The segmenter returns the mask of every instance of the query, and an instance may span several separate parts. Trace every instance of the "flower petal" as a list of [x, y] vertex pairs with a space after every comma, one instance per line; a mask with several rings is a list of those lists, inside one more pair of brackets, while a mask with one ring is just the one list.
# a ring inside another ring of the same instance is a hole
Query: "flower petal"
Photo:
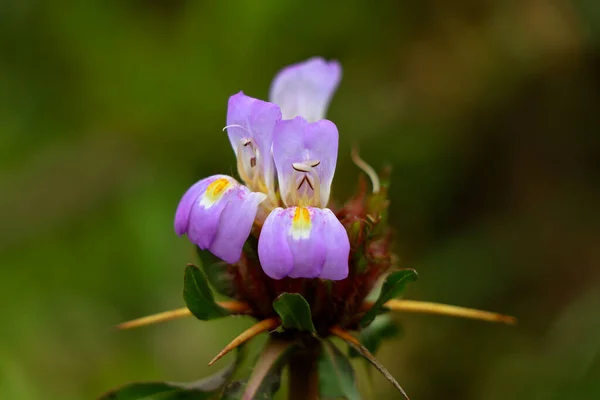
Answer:
[[297, 172], [293, 167], [294, 163], [318, 160], [319, 164], [314, 168], [320, 179], [320, 193], [319, 204], [311, 204], [320, 207], [325, 207], [329, 201], [330, 189], [336, 166], [338, 149], [338, 130], [334, 123], [325, 119], [317, 122], [309, 123], [302, 117], [297, 117], [292, 120], [283, 120], [278, 122], [275, 127], [273, 141], [273, 155], [277, 171], [282, 199], [288, 205], [293, 205], [291, 198], [292, 191], [297, 189], [296, 182]]
[[268, 197], [262, 193], [252, 192], [241, 185], [238, 192], [229, 196], [227, 204], [223, 210], [219, 222], [219, 227], [209, 249], [215, 255], [230, 264], [234, 264], [240, 259], [243, 246], [250, 234], [259, 204]]
[[281, 279], [287, 276], [294, 278], [317, 278], [339, 280], [346, 278], [348, 274], [349, 241], [345, 229], [330, 210], [310, 207], [291, 207], [286, 209], [278, 208], [273, 211], [266, 220], [259, 239], [258, 250], [260, 261], [265, 273], [272, 278]]
[[324, 118], [328, 106], [341, 78], [341, 65], [336, 61], [328, 62], [318, 56], [306, 61], [289, 66], [281, 70], [273, 80], [270, 91], [270, 101], [280, 105], [284, 119], [291, 119], [297, 116], [301, 116], [312, 122], [317, 121]]
[[241, 185], [234, 179], [225, 175], [216, 175], [205, 179], [193, 185], [183, 197], [177, 209], [175, 220], [175, 230], [180, 235], [186, 233], [191, 241], [202, 249], [208, 249], [220, 258], [229, 263], [234, 263], [238, 261], [241, 255], [242, 248], [249, 234], [256, 215], [259, 203], [266, 198], [265, 194], [252, 192], [247, 188]]
[[315, 208], [293, 207], [294, 212], [290, 229], [288, 232], [288, 239], [294, 262], [294, 267], [288, 276], [295, 278], [315, 278], [320, 275], [324, 264], [327, 250], [323, 239], [323, 235], [325, 228], [321, 216], [320, 209]]
[[349, 269], [348, 264], [348, 260], [350, 249], [350, 245], [347, 231], [330, 209], [322, 209], [322, 223], [325, 228], [322, 232], [322, 240], [327, 250], [325, 261], [319, 277], [323, 279], [338, 280], [345, 279], [348, 275]]
[[274, 279], [281, 279], [287, 276], [293, 267], [293, 260], [287, 239], [287, 233], [291, 224], [291, 220], [288, 209], [283, 209], [278, 207], [271, 212], [265, 221], [261, 232], [258, 244], [258, 252], [261, 265], [265, 273], [270, 277]]
[[191, 210], [193, 205], [198, 197], [202, 195], [205, 192], [208, 185], [218, 179], [229, 178], [227, 175], [215, 175], [199, 181], [187, 190], [180, 202], [176, 211], [175, 221], [174, 225], [176, 234], [180, 236], [186, 233], [188, 228]]
[[240, 147], [240, 142], [246, 140], [251, 140], [256, 147], [257, 152], [256, 165], [263, 181], [269, 190], [273, 189], [274, 177], [274, 170], [271, 152], [273, 133], [273, 129], [276, 122], [281, 119], [281, 112], [278, 106], [275, 104], [263, 101], [247, 96], [242, 91], [230, 97], [228, 104], [227, 121], [227, 131], [230, 142], [237, 157], [243, 156], [237, 152]]
[[219, 227], [219, 221], [223, 210], [227, 204], [226, 199], [222, 198], [211, 207], [206, 207], [202, 205], [201, 200], [197, 199], [191, 210], [188, 228], [187, 235], [191, 242], [197, 245], [203, 250], [208, 249], [213, 241]]

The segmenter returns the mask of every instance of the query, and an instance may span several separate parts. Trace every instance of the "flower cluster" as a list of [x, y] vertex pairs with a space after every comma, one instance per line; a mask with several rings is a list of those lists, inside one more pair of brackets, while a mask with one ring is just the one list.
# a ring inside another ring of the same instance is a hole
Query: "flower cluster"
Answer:
[[203, 250], [207, 249], [228, 264], [236, 264], [242, 256], [242, 249], [254, 226], [259, 233], [257, 250], [260, 263], [266, 275], [277, 280], [284, 278], [318, 278], [332, 280], [343, 280], [349, 275], [348, 263], [350, 244], [346, 229], [328, 206], [330, 191], [336, 165], [338, 149], [338, 130], [334, 123], [324, 118], [327, 108], [341, 77], [341, 67], [336, 61], [328, 62], [320, 58], [313, 58], [301, 63], [290, 66], [279, 72], [272, 83], [269, 102], [250, 97], [241, 92], [231, 96], [228, 103], [226, 132], [237, 159], [238, 174], [245, 185], [227, 175], [215, 175], [197, 182], [185, 193], [176, 211], [175, 230], [178, 235], [186, 234], [193, 243]]

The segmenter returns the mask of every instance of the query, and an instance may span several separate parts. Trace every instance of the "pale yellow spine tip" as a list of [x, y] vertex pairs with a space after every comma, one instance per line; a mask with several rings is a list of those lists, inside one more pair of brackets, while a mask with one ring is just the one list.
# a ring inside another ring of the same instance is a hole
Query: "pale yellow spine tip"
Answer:
[[272, 330], [278, 327], [280, 323], [278, 318], [273, 317], [261, 321], [257, 323], [242, 333], [234, 339], [222, 350], [210, 361], [208, 365], [211, 366], [229, 352], [252, 338], [263, 332]]

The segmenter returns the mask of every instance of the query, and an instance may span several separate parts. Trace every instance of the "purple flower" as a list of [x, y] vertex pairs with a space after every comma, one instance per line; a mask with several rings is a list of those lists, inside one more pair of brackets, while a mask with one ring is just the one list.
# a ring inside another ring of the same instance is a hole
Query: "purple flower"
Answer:
[[277, 171], [282, 201], [288, 206], [294, 205], [326, 207], [329, 199], [331, 185], [335, 170], [338, 150], [338, 130], [334, 123], [328, 120], [321, 120], [317, 122], [310, 123], [301, 117], [297, 117], [292, 120], [283, 120], [278, 122], [275, 127], [273, 146], [273, 154]]
[[[259, 238], [259, 259], [267, 275], [279, 280], [284, 276], [341, 280], [348, 276], [349, 240], [344, 227], [327, 206], [336, 165], [338, 146], [338, 133], [336, 125], [322, 118], [341, 77], [341, 66], [336, 62], [327, 62], [319, 57], [282, 69], [272, 83], [270, 95], [272, 102], [266, 102], [247, 96], [241, 91], [229, 98], [226, 130], [237, 159], [238, 172], [247, 187], [241, 185], [231, 177], [218, 175], [202, 180], [191, 187], [181, 200], [175, 217], [175, 231], [180, 235], [186, 233], [191, 241], [231, 264], [240, 260], [242, 248], [254, 225], [263, 229]], [[279, 184], [275, 185], [275, 173]]]
[[271, 151], [274, 124], [281, 119], [281, 111], [277, 105], [249, 97], [240, 92], [230, 97], [228, 104], [227, 119], [227, 131], [230, 142], [237, 158], [238, 173], [251, 190], [267, 193], [274, 193], [274, 166]]
[[338, 147], [338, 132], [335, 124], [327, 120], [310, 123], [300, 116], [290, 120], [281, 120], [275, 126], [273, 144], [273, 155], [278, 176], [281, 199], [288, 208], [275, 208], [265, 221], [259, 239], [258, 250], [260, 262], [266, 274], [276, 280], [288, 276], [294, 278], [317, 278], [339, 280], [348, 277], [348, 259], [350, 248], [347, 232], [331, 210], [325, 208], [328, 202], [331, 184], [335, 170]]
[[291, 119], [300, 115], [310, 122], [314, 122], [324, 118], [329, 103], [341, 79], [341, 66], [335, 61], [328, 62], [318, 56], [305, 61], [289, 66], [281, 70], [276, 76], [272, 83], [270, 91], [270, 101], [280, 106], [282, 111], [283, 119]]
[[208, 249], [215, 255], [230, 264], [236, 263], [240, 259], [243, 246], [250, 233], [257, 211], [259, 204], [266, 198], [266, 194], [253, 192], [230, 177], [225, 175], [215, 175], [197, 182], [183, 196], [176, 211], [175, 222], [175, 230], [178, 235], [187, 234], [190, 240], [202, 249]]
[[346, 278], [348, 274], [348, 259], [350, 247], [346, 230], [331, 210], [312, 207], [290, 207], [286, 209], [277, 208], [268, 216], [263, 226], [258, 245], [258, 252], [262, 268], [268, 276], [274, 279], [281, 279], [287, 276], [294, 278], [317, 278], [339, 280]]

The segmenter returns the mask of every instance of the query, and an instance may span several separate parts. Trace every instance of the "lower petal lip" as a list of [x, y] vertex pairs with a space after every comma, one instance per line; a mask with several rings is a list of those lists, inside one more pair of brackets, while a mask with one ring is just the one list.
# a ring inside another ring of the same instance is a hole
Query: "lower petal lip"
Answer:
[[259, 205], [267, 196], [262, 193], [256, 193], [237, 183], [233, 178], [222, 175], [217, 175], [202, 180], [190, 188], [183, 197], [177, 209], [175, 221], [175, 231], [180, 235], [186, 233], [191, 241], [203, 250], [208, 249], [218, 257], [229, 263], [235, 263], [240, 259], [243, 246], [249, 235], [255, 220]]
[[261, 265], [265, 273], [270, 277], [274, 279], [281, 279], [287, 276], [293, 268], [293, 259], [287, 238], [287, 232], [291, 224], [291, 218], [288, 211], [278, 207], [273, 210], [264, 222], [259, 239], [258, 246], [258, 253]]
[[330, 210], [311, 207], [292, 207], [285, 209], [278, 208], [270, 214], [264, 224], [259, 240], [259, 256], [261, 264], [266, 274], [275, 279], [280, 279], [286, 276], [293, 278], [318, 278], [338, 280], [348, 277], [348, 269], [349, 240], [345, 229]]

